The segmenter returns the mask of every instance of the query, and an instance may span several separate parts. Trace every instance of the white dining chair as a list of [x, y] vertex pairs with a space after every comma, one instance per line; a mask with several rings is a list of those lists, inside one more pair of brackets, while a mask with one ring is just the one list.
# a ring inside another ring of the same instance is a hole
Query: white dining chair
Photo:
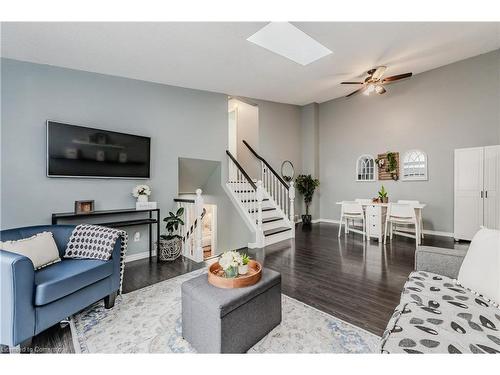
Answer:
[[[362, 206], [359, 202], [353, 201], [343, 201], [341, 207], [341, 214], [338, 235], [339, 238], [341, 235], [342, 224], [345, 219], [345, 228], [344, 233], [347, 234], [351, 231], [363, 235], [363, 242], [366, 237], [366, 233], [365, 214]], [[354, 228], [354, 221], [358, 221], [356, 220], [360, 220], [362, 224], [362, 230]], [[351, 220], [353, 224], [353, 228], [349, 228], [349, 220]]]
[[413, 225], [415, 228], [415, 235], [399, 233], [400, 234], [408, 237], [415, 238], [416, 242], [416, 246], [418, 249], [420, 232], [419, 231], [419, 226], [415, 211], [414, 206], [410, 204], [400, 203], [389, 203], [387, 210], [385, 227], [384, 234], [384, 243], [388, 242], [387, 241], [387, 231], [390, 231], [389, 235], [391, 240], [393, 239], [394, 225]]
[[[419, 222], [421, 239], [422, 238], [424, 238], [423, 227], [423, 219], [422, 210], [419, 210], [418, 212], [419, 214], [417, 218]], [[421, 203], [417, 200], [398, 200], [398, 203], [414, 205], [418, 205]]]

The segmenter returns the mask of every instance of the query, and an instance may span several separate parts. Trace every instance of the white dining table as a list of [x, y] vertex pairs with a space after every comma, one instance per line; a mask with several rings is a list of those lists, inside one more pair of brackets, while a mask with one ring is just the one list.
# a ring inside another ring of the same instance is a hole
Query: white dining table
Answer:
[[[415, 210], [415, 214], [417, 219], [418, 228], [421, 235], [418, 241], [421, 245], [421, 238], [424, 238], [423, 229], [422, 211], [427, 205], [423, 203], [418, 204], [412, 204]], [[365, 211], [368, 206], [380, 207], [384, 209], [388, 207], [390, 203], [370, 202], [357, 202], [362, 206]], [[404, 236], [408, 236], [408, 232], [398, 231], [393, 232]], [[340, 202], [336, 202], [336, 205], [342, 205], [343, 201], [338, 201]], [[398, 203], [396, 202], [390, 202], [393, 203]], [[348, 202], [353, 202], [352, 200]], [[385, 225], [385, 222], [382, 223]], [[384, 229], [381, 230], [384, 232]]]

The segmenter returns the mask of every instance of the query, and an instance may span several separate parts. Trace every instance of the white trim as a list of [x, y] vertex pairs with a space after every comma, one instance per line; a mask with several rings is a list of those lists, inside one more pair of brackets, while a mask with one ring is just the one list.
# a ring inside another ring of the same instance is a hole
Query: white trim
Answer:
[[[125, 259], [125, 263], [126, 263], [142, 259], [150, 257], [149, 256], [149, 251], [145, 251], [143, 252], [138, 253], [127, 255], [126, 255]], [[153, 250], [152, 252], [152, 256], [156, 256], [156, 250]]]
[[[454, 233], [447, 232], [441, 231], [425, 230], [424, 228], [423, 233], [425, 234], [439, 236], [449, 237], [454, 238]], [[319, 219], [311, 221], [314, 223], [326, 223], [339, 224], [339, 220], [331, 219]]]

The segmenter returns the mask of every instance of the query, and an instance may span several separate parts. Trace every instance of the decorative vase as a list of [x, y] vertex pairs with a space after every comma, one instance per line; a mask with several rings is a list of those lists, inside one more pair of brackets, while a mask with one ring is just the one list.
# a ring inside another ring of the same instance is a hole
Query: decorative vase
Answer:
[[138, 202], [144, 203], [148, 202], [148, 196], [146, 195], [139, 195], [137, 199]]
[[177, 259], [181, 254], [182, 243], [180, 238], [176, 238], [170, 239], [161, 238], [159, 241], [157, 248], [158, 248], [158, 259], [161, 261], [172, 261]]
[[238, 275], [238, 267], [234, 267], [232, 266], [224, 270], [224, 273], [226, 278], [236, 278]]
[[238, 272], [240, 275], [244, 275], [248, 273], [248, 264], [244, 265], [240, 265], [238, 268]]

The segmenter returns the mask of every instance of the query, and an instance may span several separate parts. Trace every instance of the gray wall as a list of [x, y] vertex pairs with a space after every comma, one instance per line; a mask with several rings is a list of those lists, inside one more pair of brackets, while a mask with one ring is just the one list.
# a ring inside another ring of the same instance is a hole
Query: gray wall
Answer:
[[259, 148], [259, 110], [258, 106], [254, 106], [235, 99], [231, 99], [229, 107], [236, 107], [237, 115], [237, 160], [251, 178], [258, 179], [260, 175], [260, 164], [257, 162], [255, 157], [243, 142], [244, 139], [249, 143], [252, 148], [258, 152]]
[[[492, 52], [472, 58], [417, 75], [406, 81], [387, 85], [388, 94], [381, 96], [368, 96], [360, 95], [349, 98], [340, 98], [319, 105], [320, 164], [321, 186], [320, 193], [321, 217], [325, 219], [338, 219], [340, 213], [335, 201], [374, 197], [382, 184], [387, 188], [391, 200], [404, 199], [417, 199], [429, 205], [424, 209], [425, 228], [438, 231], [453, 232], [453, 180], [454, 148], [500, 144], [500, 50]], [[390, 150], [402, 153], [415, 147], [427, 152], [429, 180], [416, 182], [355, 182], [355, 164], [359, 155], [367, 153], [374, 155]]]
[[[50, 213], [72, 211], [75, 200], [95, 199], [97, 209], [107, 209], [133, 207], [135, 203], [130, 191], [137, 183], [148, 183], [153, 189], [151, 200], [157, 201], [164, 214], [174, 206], [172, 200], [177, 194], [178, 157], [187, 157], [225, 162], [227, 143], [227, 95], [181, 88], [74, 70], [2, 59], [2, 89], [1, 170], [2, 178], [1, 207], [2, 229], [30, 225], [50, 223]], [[151, 180], [46, 178], [45, 123], [46, 119], [51, 119], [152, 137], [151, 166]], [[130, 242], [130, 254], [147, 250], [147, 234], [144, 228], [141, 243]], [[246, 234], [242, 233], [240, 247], [247, 244]]]
[[[259, 107], [259, 152], [281, 176], [281, 165], [283, 161], [290, 160], [294, 166], [296, 176], [302, 172], [301, 114], [301, 107], [292, 105], [252, 99]], [[301, 197], [297, 195], [295, 207], [295, 213], [299, 215], [302, 211]]]
[[221, 177], [221, 166], [218, 166], [213, 173], [202, 187], [204, 200], [205, 203], [217, 205], [217, 242], [215, 254], [219, 254], [232, 249], [236, 249], [247, 246], [251, 242], [255, 242], [255, 236], [246, 225], [240, 214], [228, 198], [220, 183]]
[[[316, 103], [312, 103], [301, 108], [301, 133], [302, 155], [302, 172], [305, 174], [310, 174], [313, 178], [317, 178], [321, 180], [319, 164], [319, 105]], [[320, 201], [319, 197], [321, 186], [321, 181], [313, 196], [313, 199], [310, 206], [310, 213], [313, 219], [320, 219]], [[305, 211], [305, 206], [303, 202], [301, 202], [304, 213]]]

